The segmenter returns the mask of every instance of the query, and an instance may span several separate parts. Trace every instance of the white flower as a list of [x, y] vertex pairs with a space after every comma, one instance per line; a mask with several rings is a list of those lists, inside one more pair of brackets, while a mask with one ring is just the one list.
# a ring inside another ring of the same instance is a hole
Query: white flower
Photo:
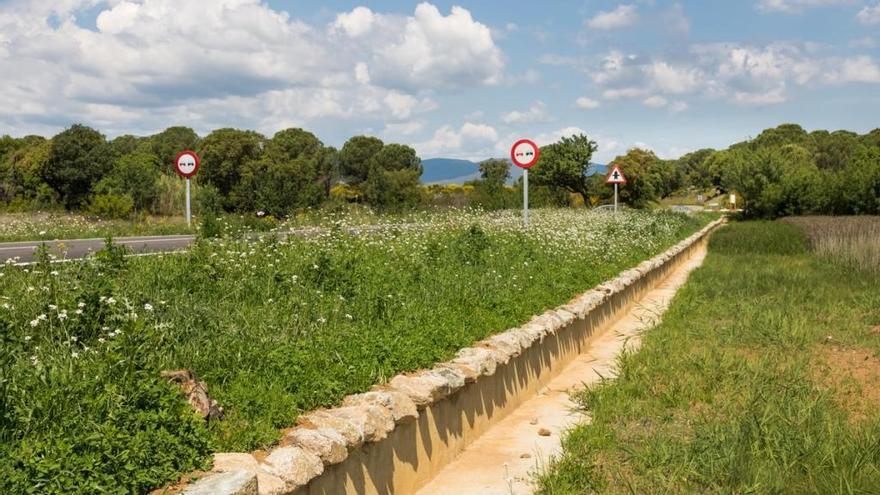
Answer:
[[319, 317], [317, 321], [322, 324], [326, 323], [327, 320], [323, 317]]
[[60, 272], [52, 270], [51, 275], [56, 276], [60, 275], [59, 274], [59, 273]]
[[79, 302], [77, 305], [78, 308], [82, 308], [86, 306], [87, 305], [83, 302]]
[[42, 314], [37, 317], [38, 320], [43, 320], [43, 321], [47, 320], [47, 316], [46, 314]]
[[81, 309], [77, 309], [76, 311], [75, 309], [75, 314], [79, 315], [83, 314], [83, 310]]
[[116, 303], [116, 302], [115, 298], [111, 297], [108, 297], [106, 300], [107, 304], [112, 305]]
[[147, 311], [153, 311], [153, 307], [151, 304], [147, 303], [145, 304], [144, 305], [144, 309]]
[[105, 338], [101, 337], [97, 339], [99, 343], [103, 343], [107, 340]]
[[44, 230], [40, 231], [39, 231], [38, 235], [42, 235], [41, 236], [46, 234], [47, 232]]
[[25, 342], [29, 342], [32, 338], [33, 337], [29, 336], [30, 335], [24, 337]]
[[38, 360], [37, 356], [31, 356], [30, 359], [33, 365], [35, 366], [39, 364], [39, 358]]
[[30, 325], [31, 327], [35, 327], [39, 324], [39, 320], [35, 319], [30, 321]]
[[51, 304], [48, 306], [50, 310], [56, 310], [57, 308], [57, 306], [53, 304]]
[[74, 352], [73, 351], [71, 355], [73, 358], [77, 358], [79, 357], [79, 353], [75, 351]]
[[350, 320], [354, 319], [352, 318], [354, 317], [350, 314], [345, 314], [345, 317]]

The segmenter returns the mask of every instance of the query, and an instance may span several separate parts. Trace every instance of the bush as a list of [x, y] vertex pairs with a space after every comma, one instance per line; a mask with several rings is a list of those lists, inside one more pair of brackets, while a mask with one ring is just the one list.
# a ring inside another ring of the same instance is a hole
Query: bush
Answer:
[[87, 213], [105, 219], [119, 219], [130, 218], [134, 207], [134, 202], [131, 196], [127, 194], [100, 194], [93, 197], [87, 209]]

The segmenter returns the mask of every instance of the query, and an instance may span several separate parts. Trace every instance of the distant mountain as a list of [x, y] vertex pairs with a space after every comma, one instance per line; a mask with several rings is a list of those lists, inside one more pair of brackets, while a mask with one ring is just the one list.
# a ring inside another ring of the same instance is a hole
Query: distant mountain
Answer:
[[423, 172], [421, 177], [421, 181], [426, 184], [435, 183], [462, 183], [479, 178], [479, 171], [478, 164], [468, 160], [445, 158], [434, 158], [422, 160]]
[[[421, 161], [424, 170], [420, 180], [426, 184], [436, 183], [445, 184], [453, 183], [459, 184], [480, 178], [478, 163], [467, 160], [446, 158], [433, 158]], [[604, 164], [592, 163], [587, 170], [587, 177], [596, 174], [607, 174], [608, 167]], [[521, 176], [520, 169], [511, 165], [511, 179], [508, 183], [513, 184]]]

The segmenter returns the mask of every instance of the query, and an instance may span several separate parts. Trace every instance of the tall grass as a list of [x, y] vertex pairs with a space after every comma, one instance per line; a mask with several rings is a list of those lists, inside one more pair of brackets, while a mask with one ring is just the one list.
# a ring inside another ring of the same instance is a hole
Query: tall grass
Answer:
[[[330, 229], [307, 238], [246, 240], [224, 239], [200, 241], [188, 252], [172, 256], [125, 258], [112, 251], [87, 262], [0, 267], [0, 494], [137, 493], [162, 484], [182, 472], [203, 466], [212, 450], [250, 450], [271, 444], [300, 412], [337, 403], [344, 395], [364, 390], [400, 372], [432, 365], [479, 339], [515, 325], [655, 253], [699, 228], [706, 221], [677, 214], [626, 213], [616, 216], [565, 210], [538, 210], [528, 231], [522, 229], [519, 212], [452, 212], [424, 217], [421, 223], [380, 225], [367, 235], [354, 235], [344, 228]], [[160, 370], [192, 368], [227, 413], [222, 421], [196, 421], [179, 392], [160, 377]]]
[[846, 217], [812, 216], [786, 217], [783, 221], [797, 227], [805, 234], [816, 253], [822, 257], [865, 271], [880, 272], [880, 216], [850, 216]]
[[585, 391], [577, 400], [591, 417], [591, 422], [573, 429], [564, 441], [564, 454], [540, 480], [540, 495], [621, 494], [880, 494], [880, 382], [863, 378], [880, 373], [877, 358], [880, 342], [874, 330], [880, 323], [880, 278], [871, 274], [858, 277], [818, 258], [806, 248], [804, 236], [793, 226], [778, 222], [736, 222], [712, 235], [708, 259], [676, 297], [660, 325], [644, 334], [641, 351], [620, 357], [618, 379]]

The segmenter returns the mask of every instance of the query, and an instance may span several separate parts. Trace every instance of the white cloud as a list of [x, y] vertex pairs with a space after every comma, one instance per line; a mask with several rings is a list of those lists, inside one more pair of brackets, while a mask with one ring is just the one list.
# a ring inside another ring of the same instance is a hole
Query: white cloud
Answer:
[[[173, 124], [189, 125], [200, 131], [234, 125], [274, 132], [273, 126], [293, 122], [300, 126], [313, 119], [326, 118], [369, 120], [406, 119], [438, 107], [430, 96], [437, 92], [494, 83], [503, 73], [503, 55], [484, 25], [474, 20], [467, 10], [456, 7], [446, 16], [426, 2], [417, 6], [412, 16], [379, 14], [363, 7], [341, 14], [327, 26], [312, 26], [259, 0], [154, 0], [130, 1], [68, 0], [57, 2], [8, 2], [0, 4], [0, 91], [0, 126], [22, 132], [52, 133], [76, 121], [95, 125], [111, 135], [124, 132], [149, 133]], [[84, 8], [101, 7], [92, 28], [76, 21], [75, 14]]]
[[642, 103], [646, 106], [650, 108], [661, 108], [666, 107], [668, 103], [667, 99], [663, 97], [658, 95], [654, 95], [644, 99]]
[[435, 157], [440, 156], [471, 159], [483, 159], [493, 155], [498, 139], [497, 131], [487, 124], [466, 122], [458, 129], [445, 125], [437, 129], [429, 140], [414, 144], [415, 149], [421, 157]]
[[558, 142], [563, 137], [569, 137], [573, 135], [580, 134], [590, 135], [589, 133], [580, 127], [574, 126], [569, 126], [547, 133], [542, 133], [536, 136], [534, 140], [539, 146], [543, 146]]
[[[735, 43], [691, 45], [688, 56], [673, 61], [660, 58], [647, 58], [612, 50], [599, 61], [590, 76], [601, 90], [605, 100], [638, 99], [648, 106], [660, 107], [669, 106], [670, 110], [682, 111], [687, 103], [686, 97], [725, 99], [735, 104], [770, 105], [787, 101], [790, 87], [814, 87], [819, 85], [853, 83], [880, 83], [880, 68], [870, 56], [844, 58], [830, 55], [822, 56], [825, 48], [814, 44], [774, 43], [763, 46], [744, 45]], [[661, 96], [667, 103], [660, 105]]]
[[625, 28], [634, 25], [638, 19], [638, 14], [636, 6], [624, 4], [619, 6], [611, 11], [605, 11], [601, 12], [591, 19], [586, 22], [587, 26], [593, 29], [606, 30]]
[[389, 137], [408, 136], [414, 135], [420, 132], [424, 129], [425, 125], [423, 122], [417, 121], [410, 121], [412, 122], [390, 123], [385, 126], [382, 134]]
[[355, 53], [360, 52], [369, 66], [372, 79], [380, 84], [403, 89], [432, 88], [453, 89], [468, 86], [498, 83], [501, 79], [504, 63], [501, 50], [494, 43], [490, 29], [485, 25], [474, 20], [468, 10], [456, 6], [452, 8], [450, 15], [444, 17], [434, 5], [422, 3], [416, 7], [414, 16], [403, 19], [393, 16], [379, 16], [374, 19], [375, 26], [369, 35], [360, 37], [360, 42], [349, 46]]
[[866, 6], [858, 12], [857, 17], [858, 21], [866, 25], [880, 25], [880, 3], [870, 6]]
[[840, 5], [850, 5], [856, 2], [856, 0], [759, 0], [757, 4], [757, 9], [766, 12], [799, 13], [809, 8]]
[[600, 102], [598, 100], [592, 99], [588, 97], [580, 97], [576, 100], [575, 104], [577, 108], [585, 110], [598, 108], [600, 106]]
[[332, 26], [342, 31], [350, 37], [355, 38], [362, 36], [370, 32], [376, 21], [376, 15], [368, 8], [359, 5], [350, 12], [338, 14], [335, 22]]
[[880, 68], [869, 56], [860, 56], [852, 58], [848, 58], [841, 61], [836, 70], [827, 72], [823, 76], [828, 83], [834, 84], [857, 83], [880, 83]]
[[549, 116], [546, 111], [546, 105], [540, 101], [535, 101], [528, 110], [523, 112], [517, 111], [512, 111], [501, 116], [501, 121], [506, 124], [524, 124], [540, 122], [546, 122], [550, 120]]
[[678, 113], [686, 111], [690, 107], [687, 103], [683, 101], [673, 101], [669, 106], [669, 110], [673, 113]]
[[860, 48], [871, 49], [877, 47], [877, 41], [873, 37], [869, 36], [863, 37], [851, 40], [848, 45], [851, 48]]
[[675, 94], [689, 93], [698, 87], [703, 77], [699, 70], [692, 67], [682, 66], [674, 66], [662, 61], [656, 61], [645, 69], [646, 76], [650, 78], [654, 86], [664, 93]]

